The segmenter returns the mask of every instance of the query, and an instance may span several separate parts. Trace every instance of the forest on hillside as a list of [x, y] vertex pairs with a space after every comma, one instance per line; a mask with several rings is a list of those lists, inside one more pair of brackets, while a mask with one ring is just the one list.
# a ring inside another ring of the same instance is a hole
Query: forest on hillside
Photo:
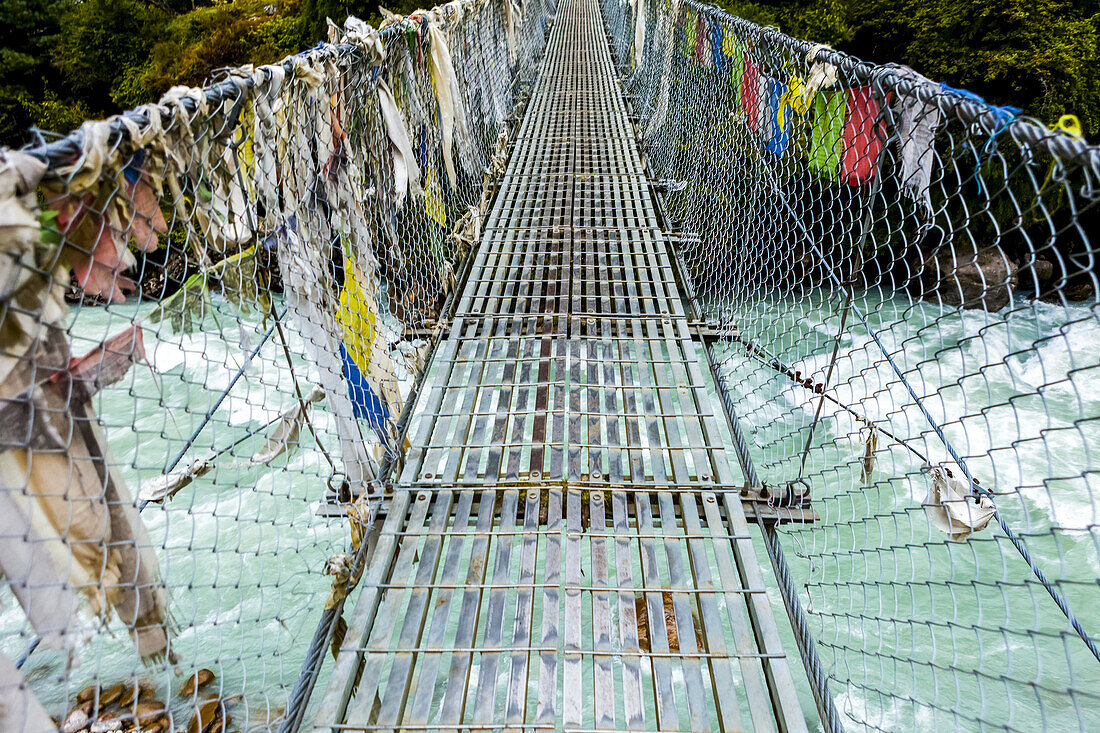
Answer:
[[[369, 20], [378, 18], [377, 2], [370, 0], [50, 0], [0, 0], [0, 26], [6, 33], [0, 53], [0, 144], [20, 145], [34, 140], [30, 127], [65, 132], [91, 117], [100, 117], [156, 99], [173, 84], [201, 85], [216, 69], [228, 66], [269, 63], [311, 46], [324, 37], [327, 17], [340, 21], [349, 14]], [[1012, 104], [1049, 124], [1065, 113], [1077, 114], [1091, 140], [1100, 128], [1100, 0], [725, 0], [719, 3], [737, 15], [805, 39], [828, 44], [871, 61], [905, 63], [931, 78], [974, 91], [995, 104]], [[406, 0], [387, 7], [395, 12], [410, 13], [419, 4]]]

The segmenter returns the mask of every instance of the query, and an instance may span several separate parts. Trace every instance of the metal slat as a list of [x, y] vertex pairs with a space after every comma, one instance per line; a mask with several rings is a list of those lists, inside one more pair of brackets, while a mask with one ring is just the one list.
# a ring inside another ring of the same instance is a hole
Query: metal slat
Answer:
[[[622, 392], [620, 376], [621, 368], [614, 360], [617, 344], [612, 340], [605, 338], [601, 340], [604, 395], [604, 412], [606, 416], [606, 444], [605, 451], [608, 457], [608, 480], [614, 485], [622, 485], [624, 474], [621, 428], [624, 422], [620, 408]], [[605, 322], [600, 325], [605, 335], [610, 335], [610, 325]]]
[[672, 605], [680, 650], [682, 657], [680, 663], [686, 690], [689, 724], [692, 731], [710, 731], [707, 694], [704, 688], [703, 675], [698, 654], [699, 650], [689, 595], [684, 592], [689, 586], [689, 581], [684, 571], [681, 552], [681, 539], [672, 493], [662, 492], [657, 496], [662, 529], [665, 533], [664, 548], [668, 566]]
[[524, 513], [524, 522], [516, 605], [516, 615], [512, 641], [511, 670], [506, 703], [506, 721], [512, 725], [523, 723], [526, 716], [530, 653], [522, 650], [531, 643], [532, 625], [534, 606], [534, 586], [536, 579], [540, 499], [541, 495], [538, 490], [527, 491]]
[[[494, 501], [480, 497], [477, 527], [478, 533], [473, 543], [466, 579], [467, 586], [464, 590], [459, 613], [459, 621], [454, 642], [454, 649], [466, 649], [472, 645], [476, 631], [481, 601], [481, 591], [478, 586], [484, 579], [489, 550], [489, 534], [494, 520]], [[455, 652], [452, 657], [446, 689], [441, 705], [439, 723], [461, 723], [465, 708], [472, 656], [470, 652]]]
[[[423, 646], [434, 651], [425, 651], [420, 654], [418, 677], [410, 696], [410, 701], [403, 720], [403, 725], [426, 725], [430, 720], [436, 695], [436, 684], [445, 654], [437, 650], [442, 649], [445, 643], [454, 592], [453, 586], [457, 583], [466, 537], [464, 531], [452, 534], [447, 546], [440, 582], [443, 586], [435, 591], [432, 606], [432, 615], [427, 635], [422, 640]], [[451, 527], [463, 530], [468, 526], [474, 498], [474, 491], [463, 491], [460, 495]]]
[[410, 492], [401, 492], [394, 497], [370, 562], [363, 578], [360, 582], [361, 590], [343, 642], [340, 648], [332, 679], [320, 706], [316, 719], [322, 722], [343, 720], [355, 681], [361, 672], [363, 660], [361, 650], [373, 626], [374, 619], [382, 592], [381, 587], [389, 574], [394, 558], [393, 552], [399, 537], [396, 531], [405, 525], [405, 517], [411, 497]]
[[663, 594], [664, 586], [658, 572], [656, 542], [652, 539], [654, 528], [649, 494], [641, 493], [635, 495], [635, 512], [638, 519], [639, 530], [646, 536], [640, 539], [642, 574], [645, 592], [650, 648], [655, 654], [650, 658], [654, 675], [657, 713], [659, 724], [663, 729], [679, 729], [678, 712], [673, 684], [673, 675], [668, 635], [666, 627]]
[[[378, 692], [394, 627], [404, 597], [404, 588], [389, 588], [383, 592], [381, 602], [372, 624], [370, 637], [365, 647], [362, 665], [362, 677], [353, 703], [348, 710], [347, 720], [351, 725], [375, 723], [379, 705]], [[392, 572], [398, 578], [406, 577], [412, 573], [420, 537], [416, 534], [405, 534], [401, 540]], [[406, 527], [418, 528], [423, 525], [430, 505], [430, 495], [425, 492], [417, 492]]]
[[562, 724], [569, 727], [582, 726], [584, 722], [583, 710], [588, 697], [584, 683], [582, 648], [583, 639], [582, 620], [582, 587], [584, 583], [581, 553], [581, 527], [582, 499], [580, 490], [569, 490], [567, 494], [566, 519], [567, 533], [565, 543], [564, 633], [563, 676], [562, 688], [563, 704]]
[[[592, 647], [596, 653], [593, 660], [594, 670], [594, 722], [596, 728], [615, 728], [615, 693], [611, 652], [613, 631], [611, 612], [610, 593], [605, 590], [593, 590], [592, 595]], [[608, 541], [602, 534], [595, 537], [589, 535], [592, 583], [597, 587], [604, 588], [609, 586], [608, 554]], [[590, 527], [601, 533], [606, 529], [605, 503], [603, 492], [591, 492], [589, 496]]]
[[[632, 537], [628, 514], [628, 498], [626, 492], [618, 491], [613, 493], [612, 503], [613, 523], [616, 536], [616, 577], [619, 590], [618, 599], [620, 649], [629, 652], [640, 651], [637, 616], [635, 603], [636, 595], [631, 589], [635, 588], [633, 561], [637, 554], [636, 544]], [[643, 657], [625, 656], [622, 661], [622, 683], [625, 724], [629, 730], [644, 730], [645, 715], [641, 666], [648, 663]]]
[[505, 618], [505, 610], [509, 586], [515, 536], [512, 532], [516, 526], [520, 494], [515, 490], [505, 490], [503, 496], [500, 511], [500, 528], [503, 532], [495, 537], [496, 552], [493, 576], [494, 587], [490, 590], [484, 621], [484, 634], [478, 646], [480, 658], [475, 704], [471, 722], [479, 723], [495, 721], [500, 662], [504, 651], [502, 641], [505, 627], [514, 627], [514, 617], [510, 624]]
[[654, 485], [666, 485], [670, 483], [667, 471], [666, 461], [667, 445], [661, 430], [663, 422], [663, 413], [659, 411], [657, 402], [654, 398], [659, 393], [653, 380], [654, 358], [652, 344], [646, 337], [644, 321], [632, 320], [628, 323], [638, 347], [637, 362], [637, 374], [639, 378], [642, 411], [640, 416], [645, 424], [646, 453], [651, 457], [651, 468]]
[[[689, 548], [691, 565], [696, 587], [705, 590], [715, 589], [712, 568], [718, 567], [721, 586], [735, 588], [740, 584], [729, 571], [732, 564], [729, 558], [728, 544], [719, 539], [713, 542], [715, 561], [711, 559], [706, 542], [699, 538], [703, 530], [695, 497], [683, 497], [681, 503], [685, 529], [691, 538], [687, 540]], [[721, 609], [715, 597], [700, 595], [699, 600], [702, 624], [709, 652], [732, 656], [742, 650], [755, 652], [755, 647], [749, 639], [740, 638], [747, 630], [742, 609], [743, 600], [731, 592], [724, 598], [732, 628], [728, 634], [723, 622]], [[776, 729], [767, 705], [767, 693], [763, 684], [758, 661], [751, 658], [741, 658], [742, 686], [755, 731], [763, 732]], [[740, 729], [741, 725], [738, 701], [717, 694], [720, 721], [726, 730]], [[729, 662], [714, 662], [711, 669], [715, 689], [733, 692], [737, 687]], [[703, 504], [717, 510], [716, 495], [708, 492], [700, 496]], [[727, 639], [730, 635], [741, 640], [742, 648], [730, 651]]]
[[[763, 660], [765, 672], [780, 730], [801, 733], [807, 730], [805, 719], [800, 708], [787, 660], [783, 654], [777, 626], [767, 597], [759, 594], [751, 594], [746, 597], [750, 616], [756, 629], [758, 650], [776, 655]], [[732, 540], [735, 547], [735, 556], [744, 584], [748, 587], [763, 587], [763, 577], [752, 546], [752, 541], [747, 539]], [[737, 533], [743, 532], [748, 537], [748, 526], [740, 500], [728, 492], [723, 492], [722, 499], [726, 516], [725, 526]]]
[[560, 533], [563, 506], [561, 489], [552, 489], [548, 491], [547, 506], [547, 527], [550, 532], [547, 536], [547, 547], [544, 566], [544, 580], [542, 626], [541, 642], [544, 648], [553, 648], [554, 652], [542, 651], [539, 658], [538, 697], [535, 723], [554, 725], [558, 723], [559, 669], [559, 649], [561, 642], [559, 629], [561, 592], [557, 584], [560, 580], [562, 543]]
[[[453, 497], [453, 492], [447, 490], [436, 493], [426, 537], [418, 559], [414, 583], [405, 607], [403, 625], [397, 643], [400, 648], [412, 648], [419, 644], [428, 612], [429, 584], [433, 583], [442, 547], [442, 534], [450, 520]], [[408, 652], [400, 652], [395, 655], [377, 719], [377, 723], [394, 725], [399, 722], [406, 702], [415, 659], [415, 654]]]

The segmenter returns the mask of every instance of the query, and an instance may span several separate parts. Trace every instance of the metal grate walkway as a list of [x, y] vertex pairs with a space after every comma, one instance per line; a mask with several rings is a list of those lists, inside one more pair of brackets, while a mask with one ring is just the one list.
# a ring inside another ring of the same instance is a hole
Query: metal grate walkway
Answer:
[[336, 729], [591, 730], [806, 730], [710, 396], [615, 75], [596, 0], [561, 0], [536, 88], [448, 338], [439, 347], [411, 426], [411, 446], [361, 589], [327, 693], [315, 718], [319, 727]]

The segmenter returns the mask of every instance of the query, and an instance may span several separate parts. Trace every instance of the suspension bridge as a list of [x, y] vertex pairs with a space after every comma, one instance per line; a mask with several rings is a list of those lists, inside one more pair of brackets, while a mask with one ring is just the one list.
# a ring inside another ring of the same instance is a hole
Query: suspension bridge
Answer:
[[0, 728], [28, 733], [132, 731], [614, 730], [741, 731], [1097, 728], [1100, 697], [1097, 446], [1100, 323], [1092, 232], [1100, 210], [1100, 150], [1071, 134], [894, 65], [877, 67], [690, 0], [460, 0], [371, 27], [352, 18], [316, 47], [268, 67], [231, 69], [206, 88], [174, 87], [158, 102], [0, 156], [0, 398], [0, 590]]

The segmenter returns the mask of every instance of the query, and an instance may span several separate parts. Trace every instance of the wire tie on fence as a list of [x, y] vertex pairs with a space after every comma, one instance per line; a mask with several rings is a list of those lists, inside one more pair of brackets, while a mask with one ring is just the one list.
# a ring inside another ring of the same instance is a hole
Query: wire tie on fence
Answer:
[[332, 609], [345, 599], [350, 591], [353, 582], [354, 558], [350, 553], [342, 552], [329, 558], [325, 563], [324, 574], [334, 576], [332, 582], [332, 589], [324, 605], [324, 609]]
[[[1085, 141], [1082, 125], [1076, 115], [1070, 114], [1064, 114], [1054, 123], [1049, 126], [1050, 131], [1063, 133], [1083, 142]], [[1053, 178], [1057, 166], [1058, 158], [1052, 155], [1051, 164], [1046, 175], [1043, 183], [1040, 187], [1038, 193], [1041, 195]]]

